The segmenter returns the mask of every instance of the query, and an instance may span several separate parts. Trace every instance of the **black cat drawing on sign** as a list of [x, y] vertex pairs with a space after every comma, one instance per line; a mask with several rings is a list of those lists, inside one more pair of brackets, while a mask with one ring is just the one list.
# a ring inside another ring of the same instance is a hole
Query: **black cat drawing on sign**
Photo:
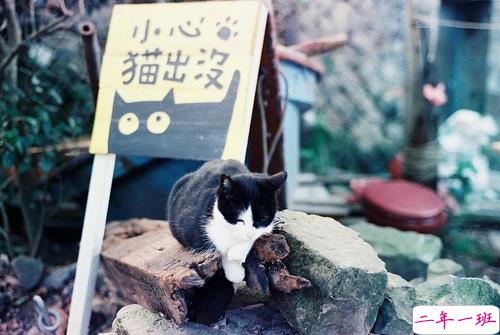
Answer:
[[174, 94], [172, 89], [161, 101], [144, 101], [127, 103], [116, 91], [114, 99], [108, 146], [108, 152], [112, 153], [144, 156], [165, 157], [183, 159], [209, 160], [221, 157], [224, 149], [227, 134], [238, 90], [240, 75], [239, 71], [235, 71], [225, 97], [219, 102], [191, 103], [176, 103]]

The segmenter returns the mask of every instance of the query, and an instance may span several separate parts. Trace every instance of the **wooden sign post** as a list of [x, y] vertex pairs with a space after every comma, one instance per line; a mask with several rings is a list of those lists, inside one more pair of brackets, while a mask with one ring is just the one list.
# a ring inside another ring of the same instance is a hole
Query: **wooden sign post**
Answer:
[[90, 150], [95, 155], [92, 171], [68, 324], [67, 334], [87, 334], [92, 300], [104, 232], [116, 154], [203, 160], [234, 158], [244, 162], [268, 10], [258, 1], [217, 1], [212, 2], [127, 5], [114, 6], [101, 72], [96, 114]]

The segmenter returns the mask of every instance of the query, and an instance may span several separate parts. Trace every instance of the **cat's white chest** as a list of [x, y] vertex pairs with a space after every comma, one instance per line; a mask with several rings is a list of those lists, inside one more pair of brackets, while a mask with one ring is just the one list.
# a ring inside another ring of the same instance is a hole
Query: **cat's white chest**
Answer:
[[272, 226], [261, 228], [255, 228], [253, 225], [253, 220], [251, 206], [239, 216], [243, 222], [239, 222], [236, 224], [232, 224], [226, 221], [224, 217], [217, 207], [217, 201], [214, 206], [213, 215], [212, 219], [206, 224], [206, 231], [207, 235], [220, 253], [227, 253], [230, 248], [234, 246], [247, 243], [252, 244], [261, 236], [272, 231]]
[[208, 237], [222, 256], [222, 264], [227, 278], [233, 282], [239, 282], [243, 280], [244, 276], [244, 269], [242, 265], [244, 262], [255, 241], [261, 236], [272, 232], [273, 226], [271, 223], [268, 227], [260, 228], [255, 228], [253, 225], [252, 208], [250, 207], [240, 215], [241, 222], [234, 224], [227, 222], [222, 214], [219, 210], [216, 202], [214, 206], [213, 215], [212, 219], [206, 224], [206, 232]]

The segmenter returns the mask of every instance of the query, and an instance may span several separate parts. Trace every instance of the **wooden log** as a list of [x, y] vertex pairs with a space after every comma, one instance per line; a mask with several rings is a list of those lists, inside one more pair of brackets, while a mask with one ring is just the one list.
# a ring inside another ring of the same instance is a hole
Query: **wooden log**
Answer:
[[182, 247], [171, 234], [167, 223], [160, 221], [143, 220], [131, 220], [121, 223], [117, 222], [108, 227], [101, 255], [107, 278], [111, 280], [120, 294], [125, 299], [145, 306], [154, 311], [162, 312], [171, 318], [175, 323], [179, 324], [185, 321], [188, 313], [189, 303], [186, 299], [189, 291], [203, 286], [207, 278], [212, 277], [220, 266], [220, 255], [214, 252], [198, 253], [192, 253]]
[[277, 234], [271, 234], [263, 236], [255, 242], [254, 250], [255, 248], [257, 258], [262, 261], [267, 262], [271, 261], [280, 260], [286, 257], [290, 253], [289, 247], [283, 235]]
[[270, 281], [270, 285], [274, 290], [289, 293], [294, 290], [298, 290], [306, 288], [311, 287], [310, 281], [304, 278], [299, 276], [291, 275], [288, 271], [286, 267], [281, 261], [277, 260], [269, 265], [268, 270], [268, 277]]
[[339, 48], [347, 44], [348, 39], [346, 34], [342, 33], [343, 34], [338, 34], [309, 40], [289, 47], [293, 50], [301, 52], [308, 56], [313, 56], [330, 52]]
[[[214, 251], [200, 252], [191, 252], [182, 247], [172, 235], [167, 222], [142, 219], [134, 219], [109, 224], [106, 231], [101, 257], [107, 280], [111, 281], [120, 296], [132, 303], [138, 303], [156, 312], [161, 312], [173, 320], [177, 325], [189, 320], [204, 320], [206, 313], [201, 317], [198, 309], [202, 308], [207, 311], [206, 301], [200, 303], [200, 297], [209, 295], [214, 296], [214, 287], [221, 287], [217, 282], [221, 276], [221, 261], [219, 253]], [[259, 239], [250, 253], [245, 264], [247, 286], [269, 295], [272, 289], [285, 292], [306, 287], [306, 279], [290, 275], [280, 260], [288, 255], [290, 249], [283, 236], [278, 234], [271, 234]], [[275, 270], [276, 265], [271, 265], [268, 270], [268, 264], [280, 264]]]
[[264, 265], [260, 263], [260, 260], [256, 248], [253, 248], [247, 257], [245, 264], [245, 279], [246, 285], [250, 288], [260, 292], [266, 295], [270, 294], [269, 280], [266, 273], [266, 269]]

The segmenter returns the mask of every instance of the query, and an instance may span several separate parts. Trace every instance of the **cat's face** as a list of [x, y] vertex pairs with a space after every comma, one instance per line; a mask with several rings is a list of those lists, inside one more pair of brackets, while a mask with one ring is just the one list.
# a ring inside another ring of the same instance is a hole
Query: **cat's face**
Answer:
[[287, 176], [286, 172], [281, 172], [272, 176], [268, 176], [252, 173], [237, 175], [230, 177], [222, 174], [219, 188], [217, 205], [220, 212], [224, 217], [227, 222], [233, 225], [241, 225], [248, 228], [259, 229], [264, 228], [269, 226], [273, 220], [277, 209], [276, 194], [279, 189], [283, 186]]

